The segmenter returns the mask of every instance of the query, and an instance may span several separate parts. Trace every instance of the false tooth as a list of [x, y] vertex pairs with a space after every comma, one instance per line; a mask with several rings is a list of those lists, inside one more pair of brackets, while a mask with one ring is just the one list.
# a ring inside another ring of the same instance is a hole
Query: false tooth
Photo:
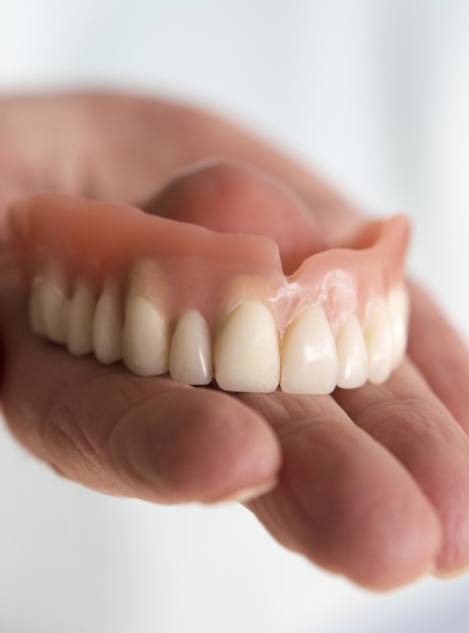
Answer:
[[245, 300], [226, 319], [216, 339], [214, 354], [215, 375], [218, 384], [223, 390], [267, 393], [275, 390], [278, 386], [280, 369], [279, 355], [278, 332], [274, 319], [271, 313], [263, 303], [252, 300]]
[[29, 302], [29, 322], [32, 332], [41, 336], [46, 336], [46, 331], [42, 313], [41, 298], [40, 300], [41, 291], [42, 277], [37, 276], [32, 280], [31, 284]]
[[388, 301], [389, 305], [389, 313], [392, 343], [392, 365], [394, 369], [401, 361], [405, 354], [407, 343], [409, 311], [409, 301], [407, 292], [404, 286], [402, 285], [391, 290]]
[[118, 283], [114, 280], [108, 279], [104, 282], [102, 292], [96, 305], [93, 322], [93, 347], [96, 358], [103, 364], [110, 364], [117, 361], [121, 358], [121, 341], [122, 321], [119, 290]]
[[93, 348], [92, 331], [94, 310], [96, 301], [94, 289], [90, 283], [80, 278], [76, 283], [73, 295], [70, 302], [67, 339], [68, 349], [71, 354], [75, 356], [82, 356], [92, 352]]
[[282, 363], [281, 387], [283, 391], [289, 393], [318, 395], [331, 393], [336, 386], [338, 370], [338, 362], [334, 338], [326, 315], [322, 307], [312, 306], [304, 309], [288, 327], [283, 340], [281, 357]]
[[130, 294], [126, 302], [125, 317], [122, 339], [122, 353], [125, 364], [133, 373], [142, 376], [152, 376], [166, 373], [168, 369], [169, 335], [169, 329], [166, 321], [150, 300], [142, 296]]
[[381, 384], [386, 381], [389, 376], [392, 369], [392, 357], [393, 353], [389, 312], [386, 302], [381, 301], [375, 305], [368, 321], [364, 333], [368, 357], [368, 377], [369, 381], [375, 384]]
[[181, 317], [174, 331], [171, 343], [169, 370], [173, 379], [178, 382], [191, 385], [205, 385], [211, 382], [212, 376], [212, 363], [210, 331], [207, 322], [197, 310], [188, 310]]
[[362, 329], [356, 317], [352, 314], [340, 328], [336, 336], [336, 344], [338, 360], [338, 376], [337, 383], [340, 388], [356, 388], [361, 386], [367, 381], [368, 375], [368, 365], [366, 345], [363, 336]]
[[[38, 285], [37, 311], [35, 316], [41, 319], [44, 327], [45, 336], [56, 343], [65, 343], [66, 339], [67, 325], [67, 300], [64, 280], [59, 272], [55, 270], [43, 277]], [[40, 325], [38, 321], [35, 325]]]

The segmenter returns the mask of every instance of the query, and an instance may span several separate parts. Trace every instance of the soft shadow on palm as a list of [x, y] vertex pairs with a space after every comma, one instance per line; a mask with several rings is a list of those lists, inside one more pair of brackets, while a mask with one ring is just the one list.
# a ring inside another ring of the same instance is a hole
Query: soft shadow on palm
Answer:
[[[328, 568], [371, 587], [389, 587], [405, 582], [432, 568], [445, 573], [469, 564], [469, 441], [464, 431], [469, 427], [469, 402], [460, 397], [469, 378], [468, 356], [457, 336], [425, 295], [415, 289], [411, 352], [420, 369], [407, 359], [386, 386], [336, 392], [333, 397], [243, 394], [236, 398], [213, 389], [182, 387], [165, 378], [139, 379], [120, 367], [102, 368], [92, 359], [70, 359], [63, 350], [32, 337], [24, 323], [25, 305], [14, 276], [3, 272], [0, 301], [6, 354], [2, 400], [11, 430], [25, 446], [64, 475], [99, 490], [167, 503], [194, 500], [209, 502], [279, 479], [276, 488], [248, 505], [280, 542]], [[2, 122], [17, 123], [0, 129], [0, 147], [10, 147], [12, 158], [0, 180], [2, 199], [39, 188], [51, 187], [119, 200], [145, 198], [182, 164], [217, 154], [250, 161], [282, 179], [314, 208], [326, 243], [355, 222], [357, 215], [340, 198], [306, 171], [264, 145], [218, 119], [166, 103], [116, 96], [72, 97], [4, 102]], [[50, 135], [50, 122], [67, 121], [72, 139], [60, 139]], [[10, 129], [31, 133], [31, 126], [37, 130], [33, 147]], [[61, 158], [74, 141], [78, 150], [70, 162]]]

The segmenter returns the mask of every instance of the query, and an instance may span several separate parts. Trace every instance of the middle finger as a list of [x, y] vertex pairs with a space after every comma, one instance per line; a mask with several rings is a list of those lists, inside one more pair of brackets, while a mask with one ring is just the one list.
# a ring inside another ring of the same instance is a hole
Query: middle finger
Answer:
[[437, 572], [450, 573], [469, 565], [469, 439], [445, 407], [433, 393], [411, 362], [407, 359], [385, 385], [378, 386], [369, 384], [360, 389], [347, 391], [338, 389], [333, 396], [359, 427], [363, 429], [395, 455], [411, 474], [432, 503], [442, 523], [442, 545], [437, 562]]

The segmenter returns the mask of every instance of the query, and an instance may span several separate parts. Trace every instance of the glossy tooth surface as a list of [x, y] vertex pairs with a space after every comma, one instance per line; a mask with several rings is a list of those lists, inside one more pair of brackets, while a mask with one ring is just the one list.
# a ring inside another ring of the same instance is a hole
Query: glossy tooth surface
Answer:
[[30, 290], [29, 305], [29, 323], [32, 331], [37, 334], [42, 336], [46, 336], [46, 331], [42, 313], [41, 298], [41, 291], [42, 277], [35, 277], [32, 281]]
[[304, 309], [288, 327], [283, 340], [281, 357], [282, 363], [281, 388], [287, 393], [308, 394], [327, 394], [332, 392], [336, 386], [338, 371], [338, 363], [334, 337], [324, 310], [320, 307], [312, 306]]
[[38, 318], [35, 325], [43, 326], [45, 334], [49, 339], [57, 343], [65, 343], [66, 339], [67, 325], [67, 299], [63, 284], [54, 278], [44, 277], [38, 285], [38, 294], [36, 315]]
[[147, 298], [132, 294], [127, 299], [125, 311], [125, 320], [122, 338], [122, 353], [125, 364], [133, 373], [142, 376], [152, 376], [166, 373], [168, 369], [169, 343], [169, 333], [168, 324], [161, 314]]
[[116, 281], [107, 279], [104, 283], [102, 292], [96, 305], [93, 322], [93, 347], [96, 358], [103, 364], [110, 364], [117, 361], [121, 358], [121, 348], [122, 318], [118, 283]]
[[393, 368], [399, 365], [405, 354], [407, 344], [409, 312], [409, 301], [407, 291], [403, 285], [395, 288], [389, 293], [389, 314], [392, 342], [392, 364]]
[[218, 385], [224, 390], [267, 393], [273, 391], [278, 387], [280, 368], [279, 355], [278, 332], [274, 319], [271, 313], [263, 303], [251, 300], [247, 300], [240, 304], [226, 319], [217, 337], [214, 354], [215, 374]]
[[207, 322], [197, 310], [189, 310], [182, 315], [174, 331], [171, 343], [169, 370], [173, 379], [180, 383], [192, 385], [205, 385], [210, 383], [213, 374], [210, 331]]
[[393, 357], [391, 331], [389, 312], [386, 302], [382, 301], [374, 307], [369, 318], [364, 332], [368, 358], [368, 375], [369, 381], [375, 384], [380, 384], [386, 381], [389, 376], [392, 369], [392, 361]]
[[352, 314], [341, 327], [336, 336], [336, 344], [338, 360], [338, 376], [337, 383], [340, 388], [355, 388], [361, 386], [367, 381], [368, 375], [368, 363], [366, 347], [361, 327], [356, 317]]
[[96, 301], [94, 289], [89, 283], [83, 280], [77, 280], [72, 298], [70, 302], [67, 341], [68, 349], [71, 354], [75, 356], [81, 356], [92, 352], [93, 348], [92, 332], [93, 326], [93, 319]]

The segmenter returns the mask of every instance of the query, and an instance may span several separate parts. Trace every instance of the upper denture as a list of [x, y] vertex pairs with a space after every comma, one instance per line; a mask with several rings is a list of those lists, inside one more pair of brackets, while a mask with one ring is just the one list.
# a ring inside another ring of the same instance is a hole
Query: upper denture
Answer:
[[[284, 274], [278, 246], [272, 239], [257, 235], [218, 233], [203, 227], [147, 214], [134, 207], [101, 203], [62, 195], [38, 195], [14, 206], [14, 214], [25, 214], [25, 231], [19, 246], [28, 254], [26, 264], [31, 270], [50, 261], [60, 265], [73, 280], [81, 275], [100, 283], [107, 277], [123, 279], [127, 277], [135, 263], [141, 260], [154, 260], [162, 274], [154, 294], [161, 295], [161, 283], [170, 297], [167, 308], [173, 315], [194, 307], [203, 312], [211, 324], [215, 323], [226, 297], [225, 289], [235, 278], [251, 278], [253, 294], [257, 282], [262, 288], [263, 300], [269, 301], [279, 327], [282, 331], [306, 303], [323, 303], [335, 331], [343, 318], [344, 311], [357, 310], [360, 317], [365, 316], [368, 302], [385, 295], [401, 281], [408, 233], [408, 223], [402, 215], [367, 226], [363, 236], [353, 238], [353, 248], [342, 247], [311, 255], [289, 277]], [[371, 231], [376, 235], [373, 243], [364, 241]], [[145, 292], [152, 294], [150, 283]]]
[[[13, 204], [10, 224], [23, 269], [32, 283], [30, 314], [33, 330], [59, 343], [66, 342], [71, 353], [79, 356], [93, 350], [101, 362], [110, 363], [123, 358], [130, 370], [142, 375], [157, 375], [170, 370], [176, 379], [194, 384], [207, 384], [212, 377], [211, 338], [217, 338], [214, 347], [215, 376], [223, 389], [271, 391], [280, 383], [285, 390], [309, 393], [329, 393], [337, 383], [345, 387], [358, 386], [365, 374], [378, 383], [384, 381], [404, 353], [408, 310], [402, 286], [403, 268], [408, 239], [408, 221], [402, 216], [367, 224], [361, 231], [333, 249], [316, 252], [319, 243], [314, 222], [309, 222], [302, 209], [286, 218], [297, 226], [303, 252], [311, 252], [302, 262], [296, 261], [290, 241], [283, 238], [279, 212], [270, 225], [266, 199], [258, 220], [249, 223], [245, 214], [223, 224], [219, 215], [207, 213], [203, 226], [185, 221], [188, 213], [181, 213], [184, 196], [169, 210], [167, 196], [163, 191], [164, 213], [178, 219], [149, 214], [130, 206], [92, 201], [59, 194], [38, 195]], [[298, 348], [304, 335], [295, 333], [317, 327], [323, 333]], [[187, 347], [187, 358], [171, 352], [170, 340], [175, 328], [174, 349]], [[243, 357], [251, 367], [251, 373], [229, 363], [242, 364]], [[354, 337], [360, 326], [364, 336], [357, 345]], [[302, 365], [301, 378], [295, 377], [294, 365]], [[192, 213], [191, 219], [201, 222], [204, 213]], [[363, 350], [367, 346], [367, 367], [363, 366]], [[176, 327], [178, 319], [184, 319], [184, 326]], [[274, 358], [282, 359], [282, 370]], [[238, 370], [241, 379], [233, 379]]]

